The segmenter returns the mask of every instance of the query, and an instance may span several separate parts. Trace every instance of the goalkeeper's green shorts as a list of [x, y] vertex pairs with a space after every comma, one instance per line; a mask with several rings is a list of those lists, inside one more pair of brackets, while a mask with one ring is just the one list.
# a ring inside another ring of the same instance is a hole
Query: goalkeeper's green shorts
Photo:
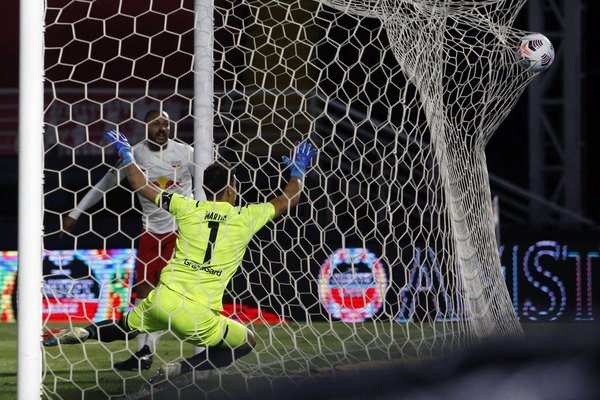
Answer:
[[181, 339], [198, 346], [217, 347], [226, 347], [235, 348], [246, 342], [247, 329], [244, 325], [226, 317], [204, 305], [193, 301], [170, 289], [165, 285], [159, 284], [142, 302], [134, 307], [126, 316], [126, 322], [130, 329], [142, 332], [149, 332], [169, 330], [175, 334]]

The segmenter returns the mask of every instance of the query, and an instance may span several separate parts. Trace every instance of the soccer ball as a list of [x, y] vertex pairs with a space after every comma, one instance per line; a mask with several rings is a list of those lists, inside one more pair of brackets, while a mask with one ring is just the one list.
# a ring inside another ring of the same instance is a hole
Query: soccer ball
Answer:
[[548, 68], [553, 63], [555, 55], [554, 49], [551, 42], [543, 35], [538, 33], [534, 33], [522, 37], [517, 44], [516, 54], [518, 62], [522, 67], [535, 73], [540, 72]]

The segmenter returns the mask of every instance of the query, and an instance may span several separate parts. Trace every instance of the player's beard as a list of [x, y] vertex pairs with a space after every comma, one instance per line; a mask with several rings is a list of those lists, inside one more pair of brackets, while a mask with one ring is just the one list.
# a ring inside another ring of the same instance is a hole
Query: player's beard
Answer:
[[157, 133], [154, 137], [150, 138], [149, 136], [148, 141], [150, 143], [151, 147], [154, 147], [158, 149], [163, 148], [168, 144], [169, 137], [169, 133]]

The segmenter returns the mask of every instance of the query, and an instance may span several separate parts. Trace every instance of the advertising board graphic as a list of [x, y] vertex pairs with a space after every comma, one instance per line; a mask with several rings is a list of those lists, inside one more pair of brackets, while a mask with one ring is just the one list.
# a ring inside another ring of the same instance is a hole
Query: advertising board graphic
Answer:
[[[109, 319], [118, 319], [131, 308], [130, 300], [134, 279], [135, 249], [94, 249], [90, 250], [65, 250], [43, 251], [42, 315], [44, 322], [97, 322]], [[17, 305], [17, 286], [18, 256], [17, 251], [0, 251], [0, 322], [16, 322], [18, 312]], [[287, 320], [266, 309], [236, 302], [236, 304], [225, 303], [222, 314], [242, 323], [281, 323]]]
[[322, 265], [319, 277], [319, 296], [324, 306], [329, 312], [333, 318], [340, 319], [345, 322], [358, 322], [363, 321], [373, 316], [381, 309], [384, 299], [387, 282], [385, 268], [375, 254], [364, 248], [339, 249], [332, 253]]
[[[135, 249], [95, 250], [55, 250], [43, 252], [42, 313], [43, 321], [62, 322], [95, 322], [113, 318], [117, 319], [129, 308], [135, 260]], [[0, 287], [2, 291], [1, 314], [1, 322], [15, 322], [18, 311], [16, 305], [16, 291], [18, 256], [16, 251], [2, 251], [0, 255]]]

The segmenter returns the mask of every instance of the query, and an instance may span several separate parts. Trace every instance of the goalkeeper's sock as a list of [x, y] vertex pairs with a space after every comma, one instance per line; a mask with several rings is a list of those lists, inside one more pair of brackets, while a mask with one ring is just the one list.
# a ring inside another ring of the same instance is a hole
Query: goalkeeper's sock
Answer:
[[232, 349], [228, 348], [207, 348], [205, 352], [200, 353], [186, 359], [181, 364], [181, 372], [182, 374], [193, 371], [202, 371], [220, 368], [230, 365], [233, 361], [242, 357], [248, 354], [253, 350], [250, 346], [245, 348]]
[[158, 331], [156, 332], [151, 332], [147, 334], [146, 335], [146, 344], [150, 350], [151, 353], [154, 354], [159, 341], [162, 334], [162, 331]]
[[139, 351], [147, 345], [148, 339], [148, 334], [146, 333], [141, 333], [136, 337], [137, 345], [137, 351]]
[[124, 322], [122, 318], [120, 321], [110, 320], [105, 320], [88, 326], [84, 328], [89, 334], [88, 339], [93, 339], [104, 342], [111, 342], [117, 340], [125, 340], [130, 330], [124, 326]]

